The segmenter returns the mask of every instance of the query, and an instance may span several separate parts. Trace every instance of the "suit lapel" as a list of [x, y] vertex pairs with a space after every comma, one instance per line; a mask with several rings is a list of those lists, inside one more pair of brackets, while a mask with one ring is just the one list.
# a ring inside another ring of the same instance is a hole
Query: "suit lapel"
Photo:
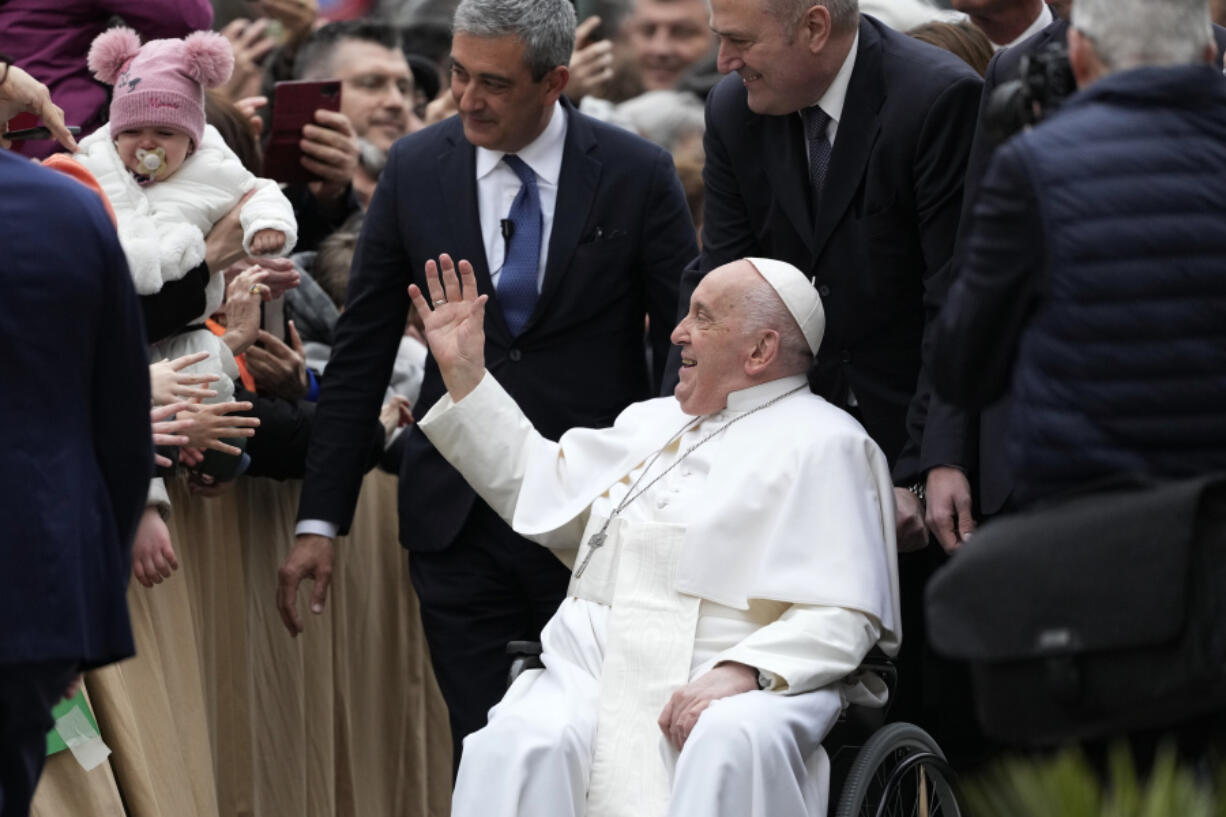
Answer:
[[885, 97], [881, 68], [881, 37], [868, 20], [862, 18], [857, 56], [832, 151], [829, 170], [824, 184], [822, 200], [817, 215], [813, 243], [815, 254], [820, 255], [836, 226], [842, 218], [861, 182], [867, 162], [879, 130], [878, 114]]
[[[807, 152], [801, 119], [797, 113], [780, 116], [751, 116], [747, 126], [761, 128], [761, 138], [746, 140], [751, 144], [763, 145], [763, 161], [773, 194], [811, 253], [815, 250], [809, 175], [807, 169]], [[800, 157], [802, 171], [798, 173], [797, 157]]]
[[569, 269], [572, 256], [583, 237], [582, 230], [587, 222], [590, 210], [596, 199], [602, 164], [596, 156], [597, 144], [591, 125], [564, 98], [563, 110], [568, 119], [563, 158], [560, 172], [552, 232], [549, 244], [544, 278], [539, 299], [523, 331], [528, 332], [547, 312], [549, 302], [556, 293]]
[[463, 138], [461, 130], [450, 138], [450, 148], [440, 155], [438, 169], [443, 202], [442, 212], [455, 215], [447, 220], [454, 232], [454, 248], [451, 252], [454, 260], [467, 259], [472, 264], [478, 284], [478, 292], [490, 294], [491, 305], [486, 311], [488, 328], [496, 328], [504, 337], [509, 334], [491, 277], [481, 229], [477, 193], [475, 148]]

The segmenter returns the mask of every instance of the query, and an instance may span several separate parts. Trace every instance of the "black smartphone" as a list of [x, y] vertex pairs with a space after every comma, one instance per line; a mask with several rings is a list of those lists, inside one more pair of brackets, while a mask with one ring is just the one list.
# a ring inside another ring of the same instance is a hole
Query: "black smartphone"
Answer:
[[[50, 129], [44, 126], [39, 126], [13, 131], [3, 134], [3, 138], [11, 141], [28, 140], [43, 140], [55, 138]], [[68, 131], [75, 139], [81, 132], [80, 126], [67, 126]]]
[[587, 38], [585, 45], [608, 39], [608, 30], [607, 13], [602, 13], [602, 6], [607, 9], [608, 3], [600, 0], [574, 0], [577, 20], [580, 23], [594, 15], [602, 17], [602, 21]]

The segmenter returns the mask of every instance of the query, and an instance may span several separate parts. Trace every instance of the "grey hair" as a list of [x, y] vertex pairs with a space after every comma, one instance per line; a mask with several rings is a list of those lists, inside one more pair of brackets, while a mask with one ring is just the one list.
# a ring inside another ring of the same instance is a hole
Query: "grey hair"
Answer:
[[1176, 66], [1203, 62], [1206, 48], [1214, 42], [1211, 16], [1207, 0], [1166, 0], [1160, 3], [1149, 0], [1076, 0], [1072, 9], [1072, 27], [1090, 39], [1100, 60], [1113, 72], [1144, 66]]
[[777, 18], [783, 22], [790, 36], [795, 32], [796, 27], [804, 16], [812, 7], [820, 5], [826, 7], [831, 17], [832, 27], [835, 32], [845, 33], [854, 29], [859, 23], [859, 0], [768, 0], [768, 9]]
[[780, 339], [779, 360], [789, 373], [805, 373], [813, 363], [814, 357], [799, 325], [774, 288], [761, 275], [755, 275], [756, 280], [745, 289], [741, 305], [745, 331], [753, 333], [769, 330], [778, 332]]
[[574, 8], [568, 0], [462, 0], [455, 12], [452, 29], [454, 34], [461, 33], [483, 38], [494, 38], [512, 35], [519, 37], [525, 44], [525, 60], [534, 81], [539, 82], [548, 72], [561, 65], [568, 65], [574, 48], [576, 21]]
[[705, 112], [703, 103], [693, 93], [667, 90], [658, 90], [642, 94], [617, 106], [617, 113], [640, 135], [671, 153], [686, 139], [694, 135], [701, 136], [705, 130]]

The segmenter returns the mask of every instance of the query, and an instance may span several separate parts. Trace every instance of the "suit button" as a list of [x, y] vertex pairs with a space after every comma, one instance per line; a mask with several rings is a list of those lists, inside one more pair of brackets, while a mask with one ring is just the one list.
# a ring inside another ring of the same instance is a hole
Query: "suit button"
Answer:
[[843, 350], [840, 354], [840, 358], [842, 363], [846, 364], [850, 364], [852, 360], [852, 356], [850, 350]]
[[522, 354], [521, 350], [517, 349], [511, 349], [508, 356], [512, 362], [519, 362], [522, 358]]
[[830, 286], [823, 284], [818, 287], [818, 294], [823, 298], [829, 297], [830, 293]]

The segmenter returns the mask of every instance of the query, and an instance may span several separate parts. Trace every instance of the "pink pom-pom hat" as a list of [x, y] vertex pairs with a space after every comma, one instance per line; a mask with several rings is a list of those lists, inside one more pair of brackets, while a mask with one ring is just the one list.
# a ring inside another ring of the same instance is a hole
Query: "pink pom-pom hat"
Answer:
[[230, 44], [222, 35], [212, 32], [198, 31], [183, 39], [152, 40], [142, 46], [136, 33], [129, 28], [111, 28], [94, 39], [88, 57], [89, 68], [99, 80], [115, 87], [110, 108], [110, 130], [112, 137], [125, 130], [144, 127], [168, 127], [184, 132], [198, 145], [202, 137], [205, 123], [204, 89], [216, 87], [228, 80], [233, 70], [234, 57]]

